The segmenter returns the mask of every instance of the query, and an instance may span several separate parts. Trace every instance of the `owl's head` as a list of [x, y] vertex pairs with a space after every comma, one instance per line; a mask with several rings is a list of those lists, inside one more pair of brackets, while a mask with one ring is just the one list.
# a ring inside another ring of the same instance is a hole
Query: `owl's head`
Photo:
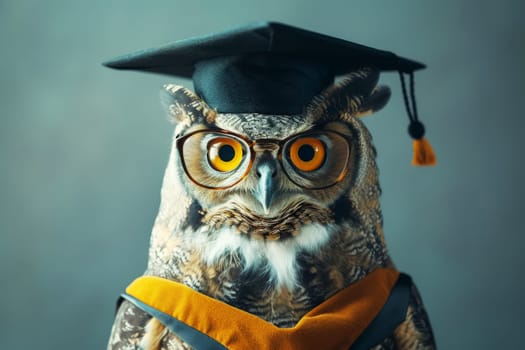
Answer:
[[[172, 85], [165, 85], [163, 100], [170, 117], [176, 125], [172, 154], [164, 182], [160, 219], [171, 223], [170, 231], [188, 229], [206, 233], [207, 239], [216, 242], [215, 253], [207, 252], [211, 260], [226, 249], [265, 246], [269, 244], [314, 249], [329, 240], [331, 232], [329, 228], [345, 221], [363, 224], [369, 220], [377, 222], [379, 218], [377, 199], [379, 192], [375, 163], [375, 153], [368, 133], [359, 118], [382, 108], [391, 96], [388, 87], [376, 86], [379, 75], [376, 70], [363, 69], [353, 73], [316, 96], [301, 115], [229, 114], [217, 113], [195, 94], [183, 87]], [[231, 246], [225, 248], [226, 240]]]

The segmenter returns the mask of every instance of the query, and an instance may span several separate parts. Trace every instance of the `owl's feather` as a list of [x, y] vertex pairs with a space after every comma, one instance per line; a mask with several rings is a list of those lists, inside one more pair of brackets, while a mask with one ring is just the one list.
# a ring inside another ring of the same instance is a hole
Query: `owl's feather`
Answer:
[[[393, 267], [384, 239], [379, 198], [381, 192], [371, 136], [359, 117], [384, 106], [389, 96], [389, 88], [377, 87], [378, 73], [370, 69], [363, 69], [328, 88], [313, 100], [303, 115], [279, 116], [255, 114], [221, 114], [212, 110], [197, 96], [184, 88], [168, 85], [165, 103], [168, 112], [176, 124], [175, 136], [202, 129], [217, 128], [234, 132], [250, 139], [281, 139], [308, 130], [330, 130], [345, 135], [350, 142], [351, 150], [348, 169], [344, 178], [333, 186], [322, 190], [308, 190], [295, 185], [280, 172], [275, 175], [276, 196], [267, 212], [253, 196], [259, 176], [255, 173], [261, 157], [256, 155], [252, 170], [242, 182], [228, 189], [212, 190], [200, 186], [186, 178], [175, 141], [162, 184], [160, 209], [153, 228], [146, 274], [167, 278], [184, 284], [200, 292], [251, 313], [280, 327], [292, 327], [311, 309], [345, 287], [357, 281], [379, 267]], [[183, 349], [188, 347], [171, 332], [166, 333], [157, 323], [126, 302], [119, 310], [108, 349], [134, 349], [143, 337], [154, 347], [157, 343], [164, 349]], [[397, 348], [401, 349], [432, 348], [433, 341], [427, 318], [418, 296], [414, 290], [407, 320], [392, 337], [385, 340], [377, 349]], [[416, 340], [403, 340], [412, 337]]]
[[344, 79], [325, 89], [320, 95], [316, 96], [306, 109], [306, 114], [313, 116], [318, 120], [344, 120], [345, 115], [354, 118], [370, 114], [380, 110], [385, 106], [390, 97], [390, 89], [386, 86], [377, 86], [379, 75], [378, 71], [368, 68], [364, 68], [347, 75]]

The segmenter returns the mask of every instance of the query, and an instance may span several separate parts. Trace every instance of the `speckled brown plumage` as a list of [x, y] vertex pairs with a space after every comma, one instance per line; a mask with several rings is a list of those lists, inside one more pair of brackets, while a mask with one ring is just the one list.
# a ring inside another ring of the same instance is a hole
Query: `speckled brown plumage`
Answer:
[[283, 215], [267, 219], [254, 213], [248, 208], [236, 204], [225, 207], [221, 207], [213, 212], [203, 212], [202, 223], [211, 227], [217, 230], [224, 226], [234, 227], [240, 235], [247, 235], [254, 239], [273, 240], [282, 240], [295, 237], [299, 234], [300, 227], [306, 224], [318, 223], [325, 225], [335, 222], [331, 211], [327, 208], [323, 208], [310, 203], [305, 203], [300, 201], [290, 203], [282, 210]]
[[[263, 215], [259, 206], [250, 198], [258, 179], [253, 173], [233, 188], [219, 191], [208, 190], [194, 184], [185, 177], [175, 145], [172, 150], [162, 186], [160, 208], [152, 233], [146, 274], [172, 279], [205, 294], [251, 313], [280, 327], [293, 327], [305, 313], [340, 290], [362, 278], [379, 267], [393, 267], [384, 239], [379, 198], [381, 192], [375, 160], [376, 153], [369, 132], [358, 118], [382, 107], [389, 98], [389, 89], [376, 86], [378, 73], [367, 68], [352, 74], [314, 99], [303, 115], [287, 116], [269, 116], [253, 114], [217, 114], [195, 95], [182, 88], [169, 85], [165, 88], [172, 100], [167, 102], [167, 109], [176, 123], [176, 136], [195, 130], [216, 127], [236, 132], [252, 139], [268, 138], [281, 139], [289, 135], [311, 129], [338, 131], [351, 141], [351, 154], [348, 172], [342, 182], [323, 190], [310, 190], [299, 188], [283, 177], [278, 182], [281, 196], [275, 199], [275, 208]], [[178, 337], [125, 301], [117, 314], [108, 347], [113, 350], [144, 349], [189, 349]], [[434, 349], [433, 338], [429, 322], [417, 290], [413, 287], [406, 321], [397, 328], [393, 335], [373, 349]], [[285, 264], [287, 259], [293, 262], [293, 267]], [[294, 281], [282, 281], [291, 275]]]

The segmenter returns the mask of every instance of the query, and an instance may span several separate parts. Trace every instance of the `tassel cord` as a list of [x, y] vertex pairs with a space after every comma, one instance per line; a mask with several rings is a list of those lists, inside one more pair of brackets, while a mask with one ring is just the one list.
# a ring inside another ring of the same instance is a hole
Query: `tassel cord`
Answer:
[[413, 149], [414, 153], [412, 163], [417, 166], [434, 165], [436, 164], [436, 160], [434, 152], [429, 142], [424, 138], [425, 132], [424, 125], [419, 120], [417, 110], [415, 95], [415, 85], [413, 72], [409, 72], [409, 84], [410, 100], [407, 90], [404, 74], [402, 71], [399, 71], [404, 101], [408, 117], [410, 122], [408, 131], [413, 140]]

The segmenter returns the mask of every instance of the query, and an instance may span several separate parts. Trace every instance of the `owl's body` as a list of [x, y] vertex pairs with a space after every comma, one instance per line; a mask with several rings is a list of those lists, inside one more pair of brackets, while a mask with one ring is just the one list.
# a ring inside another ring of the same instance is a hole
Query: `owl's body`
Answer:
[[[152, 233], [148, 265], [145, 275], [158, 276], [181, 283], [199, 292], [257, 316], [281, 328], [295, 326], [306, 313], [346, 287], [352, 285], [378, 268], [394, 268], [385, 245], [379, 201], [380, 190], [373, 146], [370, 135], [358, 117], [380, 109], [389, 98], [388, 88], [376, 87], [378, 73], [365, 69], [352, 74], [345, 80], [332, 86], [316, 97], [302, 115], [226, 114], [216, 113], [195, 95], [181, 87], [167, 86], [167, 109], [176, 123], [175, 140], [163, 182], [161, 206]], [[135, 349], [184, 349], [191, 348], [157, 321], [131, 303], [124, 301], [117, 314], [108, 348], [116, 350]], [[375, 349], [430, 349], [434, 347], [431, 329], [416, 288], [412, 286], [406, 318], [389, 337], [385, 338]], [[318, 154], [322, 155], [320, 162], [314, 162]]]

